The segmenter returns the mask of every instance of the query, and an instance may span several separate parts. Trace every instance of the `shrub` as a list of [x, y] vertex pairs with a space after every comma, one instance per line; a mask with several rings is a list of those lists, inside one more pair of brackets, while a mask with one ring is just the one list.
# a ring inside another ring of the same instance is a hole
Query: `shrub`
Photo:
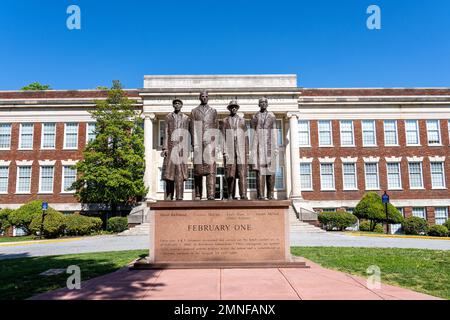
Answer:
[[448, 220], [443, 224], [450, 232], [450, 219], [446, 219]]
[[372, 231], [371, 222], [369, 221], [365, 220], [359, 223], [359, 230], [362, 231], [372, 232], [379, 233], [384, 233], [384, 229], [382, 225], [380, 224], [376, 224]]
[[9, 209], [3, 209], [1, 210], [0, 211], [0, 233], [6, 232], [11, 225], [10, 218], [10, 214], [15, 210]]
[[67, 235], [71, 235], [75, 236], [82, 235], [88, 235], [92, 233], [100, 230], [102, 225], [102, 220], [99, 218], [89, 217], [77, 214], [73, 214], [65, 216], [65, 226], [66, 226], [65, 230]]
[[[65, 218], [63, 214], [49, 207], [44, 218], [43, 229], [43, 236], [46, 238], [54, 238], [63, 235], [65, 227]], [[34, 217], [29, 227], [31, 232], [34, 234], [39, 234], [41, 229], [42, 213]]]
[[422, 218], [413, 216], [406, 218], [402, 225], [405, 234], [415, 235], [426, 234], [428, 230], [428, 225], [426, 220]]
[[35, 217], [41, 217], [42, 213], [42, 200], [36, 200], [27, 203], [15, 210], [10, 214], [10, 221], [13, 226], [20, 228], [24, 228], [25, 232], [30, 233], [30, 225]]
[[336, 212], [323, 212], [319, 214], [318, 219], [322, 224], [326, 230], [334, 230], [332, 229], [342, 230], [353, 225], [357, 222], [357, 217], [352, 214], [347, 212], [340, 211]]
[[121, 232], [127, 229], [128, 227], [128, 219], [125, 217], [112, 217], [108, 219], [107, 224], [107, 231], [114, 232]]
[[357, 218], [361, 219], [370, 220], [370, 231], [374, 231], [377, 224], [382, 223], [398, 224], [403, 222], [403, 217], [399, 211], [391, 204], [388, 204], [388, 218], [386, 219], [385, 205], [382, 203], [381, 196], [374, 192], [370, 192], [364, 195], [364, 196], [354, 209], [354, 214]]
[[434, 225], [429, 228], [428, 235], [432, 236], [441, 237], [446, 237], [449, 233], [449, 231], [447, 227], [443, 225]]

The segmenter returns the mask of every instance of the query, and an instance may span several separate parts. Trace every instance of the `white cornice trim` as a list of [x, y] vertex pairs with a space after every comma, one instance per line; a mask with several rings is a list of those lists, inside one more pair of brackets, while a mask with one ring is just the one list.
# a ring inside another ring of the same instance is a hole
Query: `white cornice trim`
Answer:
[[356, 163], [358, 158], [359, 157], [353, 157], [347, 156], [349, 157], [341, 157], [341, 161], [344, 163]]
[[336, 158], [334, 156], [333, 158], [326, 156], [328, 157], [318, 158], [320, 163], [334, 163]]
[[31, 166], [33, 164], [33, 160], [17, 160], [15, 161], [17, 166]]
[[38, 160], [40, 166], [54, 166], [56, 162], [56, 160], [51, 160], [45, 159], [47, 160]]
[[389, 157], [385, 157], [386, 162], [393, 162], [398, 163], [396, 162], [401, 162], [402, 158], [403, 157], [396, 157], [393, 156]]
[[410, 162], [422, 162], [424, 158], [422, 155], [422, 157], [414, 156], [412, 157], [407, 157], [407, 161]]
[[9, 166], [11, 162], [11, 161], [0, 160], [0, 166]]
[[371, 156], [369, 157], [363, 157], [364, 162], [367, 163], [372, 163], [379, 162], [380, 158], [381, 157], [375, 157]]
[[311, 163], [313, 162], [313, 158], [302, 157], [301, 159], [300, 157], [300, 163]]
[[77, 164], [79, 160], [75, 160], [70, 159], [66, 160], [61, 160], [61, 164], [64, 166], [72, 166]]
[[428, 157], [430, 161], [431, 162], [444, 162], [446, 158], [445, 156], [430, 156]]

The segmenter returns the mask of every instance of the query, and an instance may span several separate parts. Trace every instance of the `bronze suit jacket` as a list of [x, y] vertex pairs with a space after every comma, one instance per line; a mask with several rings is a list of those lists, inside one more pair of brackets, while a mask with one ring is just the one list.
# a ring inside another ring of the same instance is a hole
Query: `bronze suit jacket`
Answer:
[[[228, 116], [223, 121], [222, 129], [223, 145], [223, 152], [227, 154], [229, 159], [232, 157], [235, 158], [227, 163], [226, 158], [224, 160], [226, 177], [236, 177], [236, 173], [238, 173], [239, 177], [246, 175], [247, 168], [249, 147], [247, 129], [244, 119], [237, 115], [234, 117]], [[231, 138], [235, 141], [230, 141]]]
[[250, 166], [252, 170], [260, 171], [263, 168], [271, 168], [270, 172], [264, 173], [271, 175], [275, 174], [276, 156], [275, 152], [278, 152], [276, 121], [275, 115], [271, 112], [267, 111], [263, 113], [259, 112], [254, 115], [251, 121], [251, 126], [254, 131], [253, 136], [250, 159]]
[[[204, 106], [200, 105], [193, 109], [191, 115], [191, 131], [192, 143], [194, 150], [194, 175], [202, 175], [215, 174], [216, 172], [215, 148], [218, 141], [217, 133], [221, 134], [218, 130], [218, 124], [217, 111], [208, 105]], [[216, 130], [215, 133], [210, 130]], [[206, 153], [205, 150], [209, 150]]]

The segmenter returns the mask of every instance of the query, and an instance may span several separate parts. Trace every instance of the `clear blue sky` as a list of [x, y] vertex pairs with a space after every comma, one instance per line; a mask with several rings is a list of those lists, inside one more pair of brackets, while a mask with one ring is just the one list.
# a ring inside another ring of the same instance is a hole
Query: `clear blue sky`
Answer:
[[[50, 84], [54, 89], [87, 89], [102, 85], [111, 86], [111, 79], [120, 79], [126, 88], [142, 88], [144, 74], [238, 74], [293, 73], [298, 75], [298, 85], [304, 87], [407, 87], [450, 86], [450, 0], [348, 0], [330, 1], [322, 0], [262, 1], [210, 0], [206, 1], [148, 0], [113, 1], [109, 0], [46, 0], [36, 1], [1, 0], [0, 5], [0, 90], [14, 90], [34, 81]], [[382, 11], [382, 30], [373, 31], [366, 29], [366, 8], [373, 3], [379, 5]], [[81, 8], [81, 30], [70, 31], [66, 27], [66, 8], [74, 3]]]

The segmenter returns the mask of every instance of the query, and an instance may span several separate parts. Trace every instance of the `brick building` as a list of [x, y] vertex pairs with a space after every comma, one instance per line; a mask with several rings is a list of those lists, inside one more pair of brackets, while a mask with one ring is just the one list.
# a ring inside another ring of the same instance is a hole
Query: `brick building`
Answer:
[[[217, 110], [221, 118], [228, 114], [226, 107], [230, 100], [237, 99], [241, 107], [239, 111], [248, 121], [257, 110], [258, 99], [264, 95], [269, 101], [269, 108], [277, 117], [278, 143], [281, 150], [276, 174], [276, 197], [280, 199], [293, 199], [297, 210], [303, 208], [316, 211], [345, 209], [351, 211], [366, 191], [389, 192], [392, 203], [403, 211], [405, 216], [414, 215], [424, 217], [431, 223], [442, 223], [447, 219], [450, 206], [450, 88], [334, 89], [312, 89], [298, 87], [296, 75], [221, 76], [145, 76], [143, 89], [127, 90], [128, 96], [136, 101], [135, 108], [144, 117], [146, 167], [145, 180], [149, 189], [148, 199], [163, 199], [164, 183], [160, 180], [162, 160], [160, 156], [164, 129], [164, 116], [172, 110], [171, 100], [176, 97], [184, 101], [183, 112], [188, 114], [198, 103], [199, 89], [209, 89], [209, 104]], [[92, 130], [95, 126], [88, 112], [95, 104], [95, 100], [106, 98], [106, 92], [97, 90], [32, 92], [0, 91], [0, 208], [15, 208], [32, 199], [43, 199], [62, 212], [81, 211], [81, 206], [67, 188], [75, 179], [76, 173], [72, 166], [82, 158], [82, 151], [88, 140], [93, 138]], [[221, 199], [225, 193], [222, 161], [218, 159], [216, 198]], [[254, 200], [256, 182], [253, 173], [249, 173], [249, 197]], [[192, 197], [193, 181], [189, 178], [185, 187], [185, 200]], [[88, 208], [95, 211], [95, 203]]]

